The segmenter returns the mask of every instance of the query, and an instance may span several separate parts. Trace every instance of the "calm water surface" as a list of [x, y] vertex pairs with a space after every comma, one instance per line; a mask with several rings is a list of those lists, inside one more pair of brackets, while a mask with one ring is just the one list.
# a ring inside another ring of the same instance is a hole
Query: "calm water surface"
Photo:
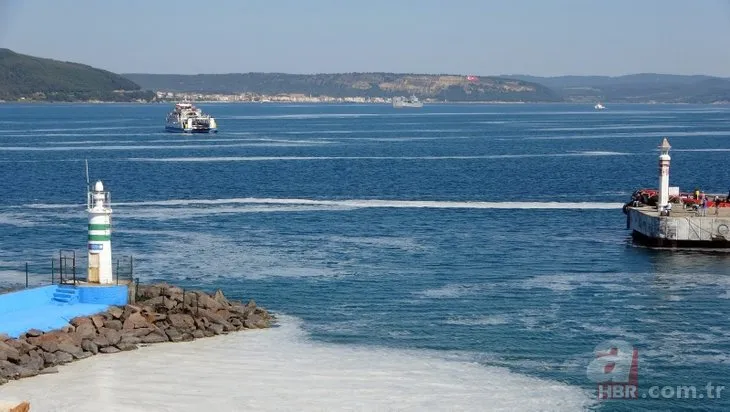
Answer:
[[[219, 134], [191, 136], [164, 134], [163, 122], [170, 105], [0, 105], [0, 282], [19, 283], [22, 264], [30, 261], [33, 283], [47, 282], [51, 257], [64, 247], [83, 255], [86, 235], [84, 160], [88, 158], [92, 179], [103, 179], [114, 200], [114, 253], [134, 256], [141, 281], [169, 281], [189, 287], [222, 288], [235, 298], [254, 298], [266, 308], [299, 318], [310, 339], [336, 344], [419, 350], [578, 386], [595, 394], [597, 386], [585, 375], [596, 346], [609, 339], [623, 339], [639, 351], [639, 395], [653, 386], [695, 385], [700, 395], [708, 382], [730, 387], [730, 321], [730, 254], [656, 251], [631, 246], [620, 206], [636, 187], [656, 187], [657, 147], [665, 136], [672, 145], [671, 185], [726, 194], [730, 185], [727, 163], [730, 146], [730, 108], [723, 106], [616, 105], [598, 113], [589, 105], [430, 105], [418, 110], [398, 110], [378, 105], [200, 105], [218, 119]], [[730, 408], [730, 390], [722, 399], [645, 399], [601, 402], [599, 410], [721, 410]]]

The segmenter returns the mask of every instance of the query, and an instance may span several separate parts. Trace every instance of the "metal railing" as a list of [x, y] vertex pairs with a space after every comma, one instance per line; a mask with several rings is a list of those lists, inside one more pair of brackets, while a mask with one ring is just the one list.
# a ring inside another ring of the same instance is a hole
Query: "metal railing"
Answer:
[[[77, 285], [82, 283], [84, 279], [77, 277], [77, 266], [86, 262], [78, 260], [74, 250], [60, 250], [58, 255], [50, 259], [50, 265], [29, 261], [23, 262], [16, 265], [4, 266], [0, 269], [6, 270], [13, 275], [3, 277], [0, 281], [0, 292], [4, 292], [26, 288], [58, 284]], [[140, 278], [134, 278], [134, 256], [121, 256], [114, 261], [112, 269], [114, 278], [113, 283], [134, 285], [136, 295]], [[47, 277], [50, 271], [50, 279]]]

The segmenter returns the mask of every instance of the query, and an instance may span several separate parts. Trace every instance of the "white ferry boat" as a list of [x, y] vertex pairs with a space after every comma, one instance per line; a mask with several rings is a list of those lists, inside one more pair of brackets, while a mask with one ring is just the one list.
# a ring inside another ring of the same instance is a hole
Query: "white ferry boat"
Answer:
[[415, 96], [411, 96], [410, 98], [400, 97], [393, 97], [392, 102], [394, 108], [418, 108], [423, 107], [423, 103]]
[[598, 103], [594, 106], [594, 109], [598, 110], [602, 110], [606, 108], [604, 107], [606, 106], [602, 105], [600, 102]]
[[183, 102], [176, 104], [174, 110], [167, 115], [165, 128], [167, 132], [188, 133], [217, 133], [217, 127], [215, 119], [190, 103]]

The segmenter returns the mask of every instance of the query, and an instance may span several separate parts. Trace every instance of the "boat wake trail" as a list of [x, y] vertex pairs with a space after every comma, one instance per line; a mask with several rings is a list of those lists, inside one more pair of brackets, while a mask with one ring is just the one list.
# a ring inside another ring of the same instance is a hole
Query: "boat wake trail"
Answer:
[[117, 203], [116, 206], [176, 206], [240, 204], [314, 206], [354, 208], [423, 208], [446, 209], [619, 209], [624, 205], [620, 203], [598, 202], [530, 202], [516, 201], [494, 202], [472, 201], [446, 201], [412, 200], [357, 199], [349, 199], [327, 200], [290, 198], [231, 198], [227, 199], [182, 199], [157, 201], [127, 202]]

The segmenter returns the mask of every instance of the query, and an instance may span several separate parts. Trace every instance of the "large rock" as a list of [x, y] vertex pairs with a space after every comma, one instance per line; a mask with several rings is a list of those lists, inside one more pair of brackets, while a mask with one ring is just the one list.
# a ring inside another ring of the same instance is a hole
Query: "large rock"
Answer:
[[[124, 351], [128, 351], [137, 349], [137, 345], [133, 343], [129, 342], [121, 342], [116, 345], [115, 345], [119, 350]], [[109, 348], [104, 348], [107, 349]]]
[[215, 313], [210, 310], [204, 309], [200, 309], [199, 314], [202, 317], [210, 321], [211, 323], [216, 324], [223, 326], [227, 330], [233, 330], [234, 328], [227, 320]]
[[5, 342], [0, 342], [0, 352], [4, 352], [5, 356], [6, 359], [12, 361], [16, 362], [19, 361], [21, 355], [19, 351], [17, 349], [10, 345]]
[[84, 351], [89, 352], [95, 355], [98, 353], [98, 347], [92, 340], [86, 339], [88, 340], [83, 340], [81, 344], [81, 347]]
[[43, 332], [37, 329], [31, 329], [26, 332], [26, 336], [29, 337], [37, 337], [42, 335], [43, 333]]
[[157, 310], [160, 308], [165, 307], [165, 297], [161, 296], [158, 295], [150, 299], [142, 301], [146, 306], [149, 306]]
[[0, 377], [7, 379], [17, 379], [20, 374], [20, 367], [17, 365], [8, 361], [0, 361]]
[[19, 379], [31, 377], [38, 375], [38, 371], [37, 369], [33, 369], [27, 366], [19, 366], [18, 370], [19, 374], [18, 377]]
[[89, 352], [83, 351], [73, 354], [74, 359], [80, 360], [83, 359], [93, 356], [93, 354]]
[[141, 312], [141, 307], [140, 307], [136, 305], [126, 304], [128, 305], [125, 305], [121, 320], [125, 320], [129, 318], [131, 314]]
[[171, 328], [166, 329], [165, 332], [167, 336], [171, 342], [179, 342], [183, 340], [183, 335], [180, 331], [176, 329], [171, 327]]
[[123, 323], [119, 320], [115, 319], [113, 320], [108, 320], [104, 322], [104, 327], [110, 329], [116, 330], [118, 331], [122, 329], [123, 327]]
[[218, 335], [223, 334], [224, 330], [224, 328], [222, 325], [214, 323], [209, 325], [207, 330], [213, 332], [213, 334]]
[[107, 339], [111, 346], [112, 345], [116, 345], [121, 339], [122, 334], [118, 331], [113, 329], [106, 329], [103, 336]]
[[58, 344], [58, 350], [72, 355], [73, 356], [74, 356], [84, 351], [79, 347], [81, 346], [77, 346], [70, 343], [64, 342]]
[[108, 346], [112, 345], [105, 335], [100, 334], [100, 335], [96, 337], [91, 341], [99, 348]]
[[94, 324], [90, 319], [89, 322], [81, 324], [76, 327], [76, 332], [75, 332], [82, 341], [86, 339], [93, 339], [96, 335], [96, 328]]
[[114, 319], [119, 319], [122, 317], [123, 313], [123, 309], [116, 306], [112, 306], [107, 309], [107, 313], [111, 314]]
[[44, 359], [38, 351], [34, 350], [34, 351], [29, 352], [29, 354], [22, 356], [26, 357], [27, 355], [28, 359], [25, 363], [24, 361], [22, 365], [35, 370], [39, 370], [43, 368], [45, 363]]
[[141, 339], [133, 334], [123, 334], [121, 338], [119, 343], [115, 346], [119, 346], [119, 344], [127, 344], [125, 343], [133, 344], [137, 344], [141, 342]]
[[54, 353], [57, 365], [58, 364], [64, 364], [73, 361], [73, 355], [64, 351], [58, 350], [60, 351], [54, 352]]
[[108, 346], [106, 347], [100, 348], [99, 351], [100, 353], [109, 354], [121, 352], [119, 351], [121, 350], [114, 346]]
[[17, 339], [13, 340], [9, 340], [4, 343], [18, 350], [19, 354], [21, 355], [29, 353], [32, 350], [36, 348], [36, 346], [28, 342], [24, 339]]
[[268, 328], [270, 325], [268, 320], [261, 316], [255, 313], [250, 314], [246, 320], [244, 320], [244, 326], [247, 328]]
[[140, 287], [138, 292], [140, 300], [148, 300], [157, 298], [160, 296], [161, 290], [160, 286], [154, 285], [150, 285], [146, 286]]
[[125, 330], [130, 330], [139, 328], [148, 327], [149, 323], [141, 313], [137, 312], [134, 312], [129, 315], [129, 317], [124, 321], [122, 329]]
[[172, 299], [178, 298], [180, 298], [175, 300], [181, 300], [183, 292], [183, 291], [180, 287], [168, 285], [167, 286], [166, 284], [161, 286], [161, 290], [160, 294], [169, 298], [174, 298]]
[[92, 320], [90, 318], [86, 317], [77, 317], [72, 319], [69, 323], [75, 327], [77, 328], [81, 325], [86, 324], [92, 324]]
[[199, 300], [198, 304], [198, 308], [209, 309], [213, 311], [216, 311], [224, 308], [221, 304], [213, 298], [203, 293], [198, 293], [197, 295]]
[[230, 304], [230, 303], [223, 293], [219, 288], [214, 295], [214, 300], [219, 303], [222, 307], [226, 308], [231, 305]]
[[57, 363], [56, 357], [54, 353], [44, 352], [42, 352], [41, 355], [43, 358], [45, 367], [55, 366], [58, 362]]
[[168, 320], [171, 326], [180, 330], [187, 330], [191, 331], [196, 328], [195, 321], [191, 315], [185, 314], [168, 314]]
[[92, 315], [91, 318], [92, 322], [97, 329], [97, 330], [103, 327], [104, 327], [105, 317], [101, 315]]

